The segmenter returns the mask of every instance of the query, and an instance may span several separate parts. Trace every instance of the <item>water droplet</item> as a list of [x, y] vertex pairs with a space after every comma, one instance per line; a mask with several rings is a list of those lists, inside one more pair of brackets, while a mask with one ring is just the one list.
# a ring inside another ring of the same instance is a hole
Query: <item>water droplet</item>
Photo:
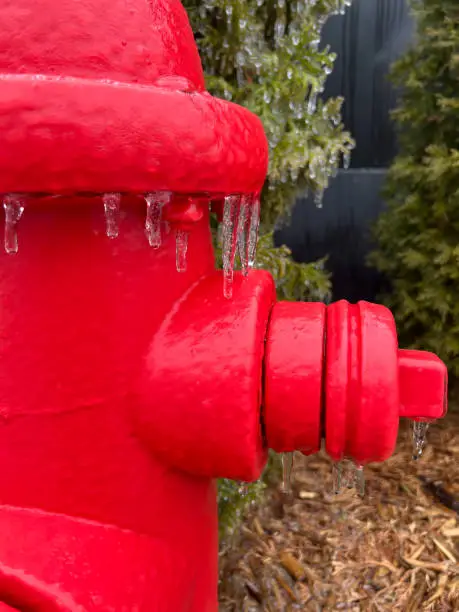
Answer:
[[188, 239], [189, 235], [188, 231], [181, 229], [176, 229], [176, 268], [178, 272], [182, 273], [186, 271], [187, 265]]
[[239, 195], [232, 195], [225, 197], [224, 203], [223, 226], [223, 264], [224, 286], [223, 290], [224, 296], [228, 299], [232, 298], [233, 287], [234, 263], [236, 251], [239, 209], [239, 205], [241, 198]]
[[248, 251], [248, 262], [249, 268], [253, 268], [255, 265], [258, 240], [258, 236], [260, 221], [260, 195], [253, 196], [251, 211], [250, 216], [249, 238]]
[[144, 196], [147, 204], [147, 212], [145, 226], [145, 232], [150, 246], [154, 248], [159, 248], [161, 245], [161, 225], [162, 209], [165, 204], [169, 203], [171, 196], [171, 192], [153, 192]]
[[283, 453], [282, 457], [283, 475], [282, 485], [282, 489], [284, 493], [291, 493], [291, 483], [294, 461], [294, 453]]
[[108, 193], [103, 196], [104, 209], [106, 226], [106, 235], [110, 238], [117, 238], [119, 234], [119, 223], [120, 213], [121, 193]]
[[17, 225], [24, 211], [24, 200], [21, 196], [12, 194], [4, 196], [3, 204], [5, 215], [4, 238], [4, 245], [5, 251], [9, 254], [16, 254], [18, 251], [18, 246]]
[[237, 244], [239, 257], [241, 265], [241, 269], [244, 276], [247, 276], [249, 268], [249, 245], [250, 223], [251, 204], [252, 204], [253, 197], [249, 195], [242, 195], [239, 215], [237, 235]]
[[422, 455], [424, 451], [427, 441], [427, 433], [429, 426], [429, 422], [422, 422], [414, 421], [412, 428], [413, 455], [413, 459], [418, 460]]

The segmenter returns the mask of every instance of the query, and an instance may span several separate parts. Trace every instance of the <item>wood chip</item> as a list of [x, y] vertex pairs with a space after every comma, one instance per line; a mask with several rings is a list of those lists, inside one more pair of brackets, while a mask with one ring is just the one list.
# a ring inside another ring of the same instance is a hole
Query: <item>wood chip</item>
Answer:
[[253, 525], [256, 532], [260, 537], [264, 536], [265, 534], [264, 530], [258, 518], [256, 516], [253, 521]]
[[443, 544], [438, 540], [436, 538], [432, 538], [432, 540], [437, 547], [448, 559], [454, 563], [456, 563], [456, 559], [452, 552]]
[[318, 493], [317, 492], [301, 490], [298, 495], [299, 498], [303, 500], [310, 500], [315, 499], [318, 497]]
[[421, 568], [438, 572], [446, 572], [448, 568], [444, 563], [426, 562], [414, 559], [405, 558], [403, 557], [403, 561], [409, 566]]
[[448, 579], [448, 574], [442, 574], [439, 578], [437, 588], [433, 595], [425, 602], [424, 606], [427, 607], [429, 606], [437, 600], [443, 595]]
[[419, 557], [424, 551], [426, 547], [425, 544], [422, 544], [410, 557], [410, 559], [415, 560], [419, 558]]
[[300, 581], [306, 577], [306, 571], [304, 566], [291, 553], [283, 551], [280, 555], [280, 561], [285, 570], [292, 576], [295, 580]]
[[295, 593], [293, 590], [284, 578], [278, 573], [277, 572], [276, 577], [276, 578], [282, 588], [286, 591], [290, 598], [293, 602], [297, 602], [297, 598]]
[[459, 537], [459, 527], [455, 528], [449, 529], [444, 529], [442, 532], [445, 536], [451, 538], [455, 538]]

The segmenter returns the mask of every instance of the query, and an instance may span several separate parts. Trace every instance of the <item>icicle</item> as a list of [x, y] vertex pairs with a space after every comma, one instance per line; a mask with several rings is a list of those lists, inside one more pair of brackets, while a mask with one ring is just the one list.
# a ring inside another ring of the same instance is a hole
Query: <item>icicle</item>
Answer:
[[324, 189], [322, 188], [318, 188], [314, 195], [314, 201], [316, 205], [317, 208], [321, 209], [323, 206]]
[[347, 170], [350, 168], [351, 158], [351, 152], [348, 150], [346, 150], [343, 154], [343, 167], [346, 171]]
[[225, 10], [227, 17], [227, 24], [228, 32], [231, 33], [232, 31], [232, 24], [233, 8], [231, 5], [227, 5], [225, 9]]
[[413, 459], [418, 460], [422, 455], [424, 451], [427, 441], [427, 432], [429, 427], [429, 423], [423, 422], [414, 421], [412, 429], [413, 453]]
[[291, 481], [293, 469], [294, 457], [294, 453], [283, 453], [282, 458], [283, 474], [282, 489], [284, 493], [291, 493]]
[[248, 254], [248, 262], [249, 268], [254, 268], [256, 260], [256, 255], [258, 239], [258, 235], [260, 220], [260, 196], [256, 194], [253, 198], [250, 219], [249, 235]]
[[244, 276], [247, 276], [249, 267], [249, 244], [250, 222], [251, 205], [253, 197], [245, 194], [241, 199], [237, 233], [237, 244], [239, 257], [241, 265], [241, 269]]
[[334, 462], [332, 469], [333, 491], [336, 495], [341, 492], [342, 482], [342, 462]]
[[24, 201], [22, 197], [17, 195], [8, 195], [4, 197], [3, 204], [5, 215], [4, 238], [4, 245], [5, 251], [9, 254], [16, 254], [18, 250], [17, 224], [21, 217], [24, 211]]
[[161, 246], [161, 224], [162, 210], [163, 206], [169, 202], [171, 196], [170, 192], [153, 192], [155, 193], [146, 194], [145, 198], [147, 205], [147, 213], [145, 225], [145, 232], [150, 246], [156, 249]]
[[311, 93], [309, 97], [307, 108], [307, 112], [311, 115], [315, 113], [317, 106], [317, 95], [315, 91], [311, 91]]
[[186, 271], [187, 267], [188, 238], [189, 235], [187, 231], [182, 229], [176, 229], [176, 268], [178, 272], [182, 273]]
[[224, 296], [228, 299], [232, 298], [233, 286], [234, 264], [237, 242], [237, 235], [240, 197], [233, 195], [225, 197], [223, 220], [223, 252]]
[[104, 209], [106, 225], [106, 235], [110, 238], [117, 238], [119, 234], [119, 223], [120, 211], [121, 193], [108, 193], [103, 196]]
[[365, 479], [364, 470], [363, 466], [359, 465], [354, 465], [354, 485], [356, 490], [360, 497], [364, 497], [365, 493]]

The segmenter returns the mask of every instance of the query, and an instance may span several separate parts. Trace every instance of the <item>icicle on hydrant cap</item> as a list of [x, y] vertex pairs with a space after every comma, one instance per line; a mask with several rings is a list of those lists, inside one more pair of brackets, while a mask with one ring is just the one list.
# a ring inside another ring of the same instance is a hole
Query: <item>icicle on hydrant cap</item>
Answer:
[[232, 193], [255, 193], [261, 189], [267, 170], [268, 146], [260, 120], [243, 108], [211, 96], [206, 92], [201, 64], [186, 13], [179, 0], [164, 0], [128, 2], [117, 0], [62, 1], [41, 0], [39, 11], [32, 0], [17, 0], [0, 4], [0, 124], [4, 146], [0, 147], [0, 192], [46, 194], [168, 191], [225, 195]]

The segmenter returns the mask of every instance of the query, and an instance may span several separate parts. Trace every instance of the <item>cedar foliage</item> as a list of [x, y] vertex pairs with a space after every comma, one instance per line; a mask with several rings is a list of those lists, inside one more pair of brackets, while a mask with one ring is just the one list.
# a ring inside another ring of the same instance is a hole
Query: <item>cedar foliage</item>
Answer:
[[401, 93], [398, 107], [393, 114], [399, 133], [399, 153], [390, 169], [385, 190], [388, 208], [378, 221], [376, 228], [378, 250], [370, 256], [372, 263], [387, 276], [393, 290], [382, 298], [395, 314], [402, 345], [434, 351], [447, 363], [453, 376], [459, 375], [459, 2], [455, 0], [412, 0], [412, 9], [417, 23], [417, 32], [413, 46], [393, 67], [392, 78], [400, 87]]

